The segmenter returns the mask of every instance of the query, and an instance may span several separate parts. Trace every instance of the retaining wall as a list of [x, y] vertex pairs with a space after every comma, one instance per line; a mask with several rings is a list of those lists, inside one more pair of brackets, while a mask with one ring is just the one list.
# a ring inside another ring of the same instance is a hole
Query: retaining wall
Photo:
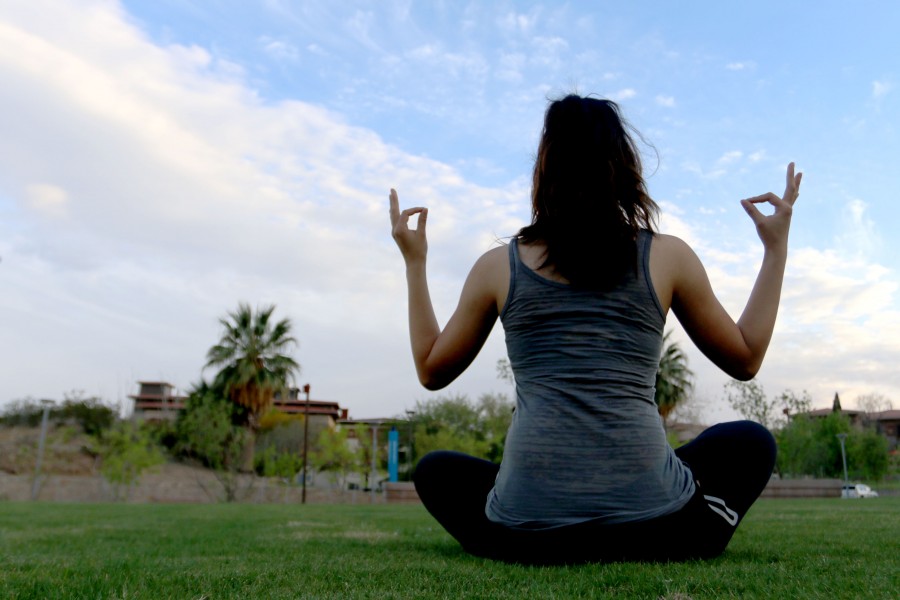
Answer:
[[[162, 466], [159, 472], [144, 474], [138, 483], [128, 490], [115, 488], [98, 475], [45, 475], [41, 478], [36, 500], [70, 502], [109, 502], [117, 499], [135, 503], [203, 503], [218, 502], [224, 499], [223, 486], [210, 471], [176, 464]], [[236, 487], [238, 501], [254, 503], [301, 503], [303, 489], [298, 485], [288, 486], [272, 480], [251, 475], [239, 475]], [[319, 486], [307, 486], [307, 503], [386, 503], [385, 492], [372, 493], [362, 490], [342, 490]], [[0, 500], [26, 501], [30, 499], [34, 478], [30, 475], [13, 475], [0, 472]]]

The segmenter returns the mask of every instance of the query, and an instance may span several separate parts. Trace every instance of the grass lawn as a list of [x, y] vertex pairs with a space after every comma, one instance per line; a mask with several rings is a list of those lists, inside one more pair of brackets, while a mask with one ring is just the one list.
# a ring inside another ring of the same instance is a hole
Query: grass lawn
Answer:
[[314, 505], [153, 505], [22, 503], [0, 502], [0, 598], [184, 599], [265, 598], [643, 598], [678, 600], [705, 598], [897, 598], [900, 587], [900, 497], [888, 497], [869, 500], [762, 500], [753, 508], [723, 557], [708, 562], [599, 564], [563, 567], [528, 567], [491, 562], [465, 555], [420, 506]]

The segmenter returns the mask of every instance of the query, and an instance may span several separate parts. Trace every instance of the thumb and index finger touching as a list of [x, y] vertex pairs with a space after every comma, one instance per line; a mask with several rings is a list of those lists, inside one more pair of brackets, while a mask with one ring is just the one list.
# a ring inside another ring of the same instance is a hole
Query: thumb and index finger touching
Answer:
[[757, 196], [741, 200], [741, 204], [747, 213], [756, 224], [758, 224], [767, 217], [756, 208], [755, 204], [762, 203], [769, 203], [776, 207], [776, 213], [779, 206], [783, 207], [785, 202], [788, 207], [792, 207], [799, 195], [799, 189], [802, 178], [802, 173], [795, 173], [795, 165], [792, 161], [788, 166], [786, 176], [786, 185], [783, 197], [779, 197], [775, 194], [771, 192]]
[[402, 227], [406, 227], [409, 218], [415, 214], [419, 214], [416, 230], [420, 233], [424, 233], [425, 226], [427, 218], [428, 209], [424, 207], [413, 207], [401, 211], [399, 205], [399, 198], [395, 189], [391, 188], [389, 196], [389, 208], [391, 223], [396, 232], [398, 226]]

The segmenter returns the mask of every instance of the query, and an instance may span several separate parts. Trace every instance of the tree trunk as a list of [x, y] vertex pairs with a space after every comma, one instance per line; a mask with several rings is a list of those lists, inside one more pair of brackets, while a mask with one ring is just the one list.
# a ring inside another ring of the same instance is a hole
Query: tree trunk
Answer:
[[241, 455], [239, 472], [243, 473], [254, 473], [254, 467], [256, 434], [255, 428], [248, 427], [247, 432], [247, 437]]

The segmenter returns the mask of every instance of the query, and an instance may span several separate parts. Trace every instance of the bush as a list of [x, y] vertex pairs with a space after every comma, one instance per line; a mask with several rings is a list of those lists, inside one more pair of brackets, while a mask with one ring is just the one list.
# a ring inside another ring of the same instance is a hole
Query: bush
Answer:
[[[51, 406], [48, 417], [50, 422], [56, 424], [75, 424], [86, 434], [92, 436], [102, 436], [105, 431], [112, 427], [118, 416], [118, 409], [106, 405], [97, 397], [83, 397], [83, 392], [75, 391], [64, 395], [64, 402], [58, 406]], [[9, 426], [19, 426], [36, 427], [41, 424], [44, 408], [43, 404], [37, 400], [31, 397], [15, 401], [8, 406], [0, 417], [0, 423]]]
[[113, 484], [115, 498], [119, 500], [121, 489], [124, 485], [126, 498], [132, 485], [137, 482], [142, 473], [165, 462], [163, 454], [148, 432], [133, 422], [124, 421], [107, 430], [105, 434], [96, 444], [96, 452], [102, 459], [100, 470], [105, 479]]
[[181, 455], [195, 459], [205, 466], [214, 470], [217, 479], [223, 487], [225, 501], [230, 502], [237, 500], [239, 483], [238, 474], [244, 449], [249, 437], [246, 429], [232, 422], [235, 414], [234, 406], [230, 401], [218, 397], [207, 390], [200, 390], [190, 394], [184, 411], [179, 415], [177, 426], [178, 442], [175, 449]]
[[786, 426], [776, 433], [778, 448], [778, 470], [782, 475], [844, 478], [843, 461], [838, 434], [847, 434], [845, 445], [849, 477], [879, 481], [888, 471], [889, 461], [887, 441], [873, 430], [859, 430], [852, 428], [847, 417], [839, 413], [833, 413], [824, 418], [815, 419], [802, 415], [796, 417]]

